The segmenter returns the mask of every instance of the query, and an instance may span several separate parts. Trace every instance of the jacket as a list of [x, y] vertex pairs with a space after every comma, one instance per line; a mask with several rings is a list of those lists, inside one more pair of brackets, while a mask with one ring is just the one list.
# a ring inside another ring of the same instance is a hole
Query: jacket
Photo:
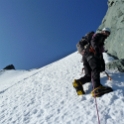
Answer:
[[92, 47], [95, 51], [95, 55], [98, 57], [100, 57], [102, 53], [103, 51], [104, 53], [104, 43], [106, 38], [107, 38], [104, 34], [100, 33], [95, 33], [97, 34], [94, 34], [91, 41], [91, 45]]

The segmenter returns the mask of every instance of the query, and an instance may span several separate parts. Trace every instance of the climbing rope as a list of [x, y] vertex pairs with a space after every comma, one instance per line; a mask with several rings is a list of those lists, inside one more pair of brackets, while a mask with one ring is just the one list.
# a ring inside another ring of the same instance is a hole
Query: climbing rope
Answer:
[[[98, 124], [100, 124], [100, 121], [98, 108], [96, 97], [94, 97], [96, 109], [98, 121]], [[93, 80], [91, 77], [91, 81], [93, 89], [94, 89], [94, 85]]]

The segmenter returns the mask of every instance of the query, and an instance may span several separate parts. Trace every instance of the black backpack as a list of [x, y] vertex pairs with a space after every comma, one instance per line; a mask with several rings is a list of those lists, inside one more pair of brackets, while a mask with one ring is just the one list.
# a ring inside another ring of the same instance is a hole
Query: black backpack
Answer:
[[80, 53], [84, 50], [89, 46], [90, 46], [91, 43], [90, 42], [92, 38], [95, 33], [96, 32], [92, 31], [88, 33], [83, 37], [82, 38], [77, 44], [76, 46], [79, 53]]

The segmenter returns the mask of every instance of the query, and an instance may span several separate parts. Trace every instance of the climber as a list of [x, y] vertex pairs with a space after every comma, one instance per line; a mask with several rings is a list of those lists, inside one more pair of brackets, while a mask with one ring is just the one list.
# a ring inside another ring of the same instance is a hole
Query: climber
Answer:
[[[106, 71], [105, 70], [105, 63], [103, 57], [102, 52], [104, 52], [104, 43], [107, 37], [110, 35], [111, 31], [109, 28], [103, 28], [101, 32], [97, 33], [95, 33], [92, 37], [91, 42], [90, 40], [91, 44], [85, 49], [85, 53], [84, 51], [82, 59], [84, 67], [85, 75], [79, 79], [75, 79], [73, 83], [73, 87], [75, 88], [78, 95], [82, 95], [85, 94], [84, 89], [83, 91], [83, 87], [82, 85], [86, 83], [91, 81], [93, 85], [93, 91], [91, 92], [93, 97], [98, 97], [102, 95], [105, 93], [107, 93], [113, 90], [109, 87], [102, 86], [102, 84], [100, 82], [100, 72]], [[104, 93], [103, 94], [103, 89], [104, 91]]]

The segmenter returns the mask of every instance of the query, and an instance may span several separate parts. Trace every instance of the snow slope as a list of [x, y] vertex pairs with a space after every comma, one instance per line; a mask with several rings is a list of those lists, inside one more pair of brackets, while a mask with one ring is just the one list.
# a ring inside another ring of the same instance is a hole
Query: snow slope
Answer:
[[[78, 78], [82, 75], [81, 72], [82, 65], [81, 60], [81, 56], [76, 52], [62, 59], [43, 67], [39, 69], [31, 70], [30, 71], [22, 70], [0, 71], [0, 124], [98, 124], [98, 118], [95, 105], [95, 100], [90, 94], [92, 88], [91, 83], [85, 84], [84, 88], [87, 94], [83, 96], [77, 96], [74, 89], [73, 90], [72, 83], [73, 79]], [[104, 85], [111, 86], [115, 91], [96, 99], [98, 109], [100, 124], [124, 124], [124, 74], [114, 71], [109, 72], [109, 73], [113, 80], [109, 81], [104, 73], [101, 74], [101, 83]], [[106, 62], [111, 61], [111, 58], [104, 54]]]

